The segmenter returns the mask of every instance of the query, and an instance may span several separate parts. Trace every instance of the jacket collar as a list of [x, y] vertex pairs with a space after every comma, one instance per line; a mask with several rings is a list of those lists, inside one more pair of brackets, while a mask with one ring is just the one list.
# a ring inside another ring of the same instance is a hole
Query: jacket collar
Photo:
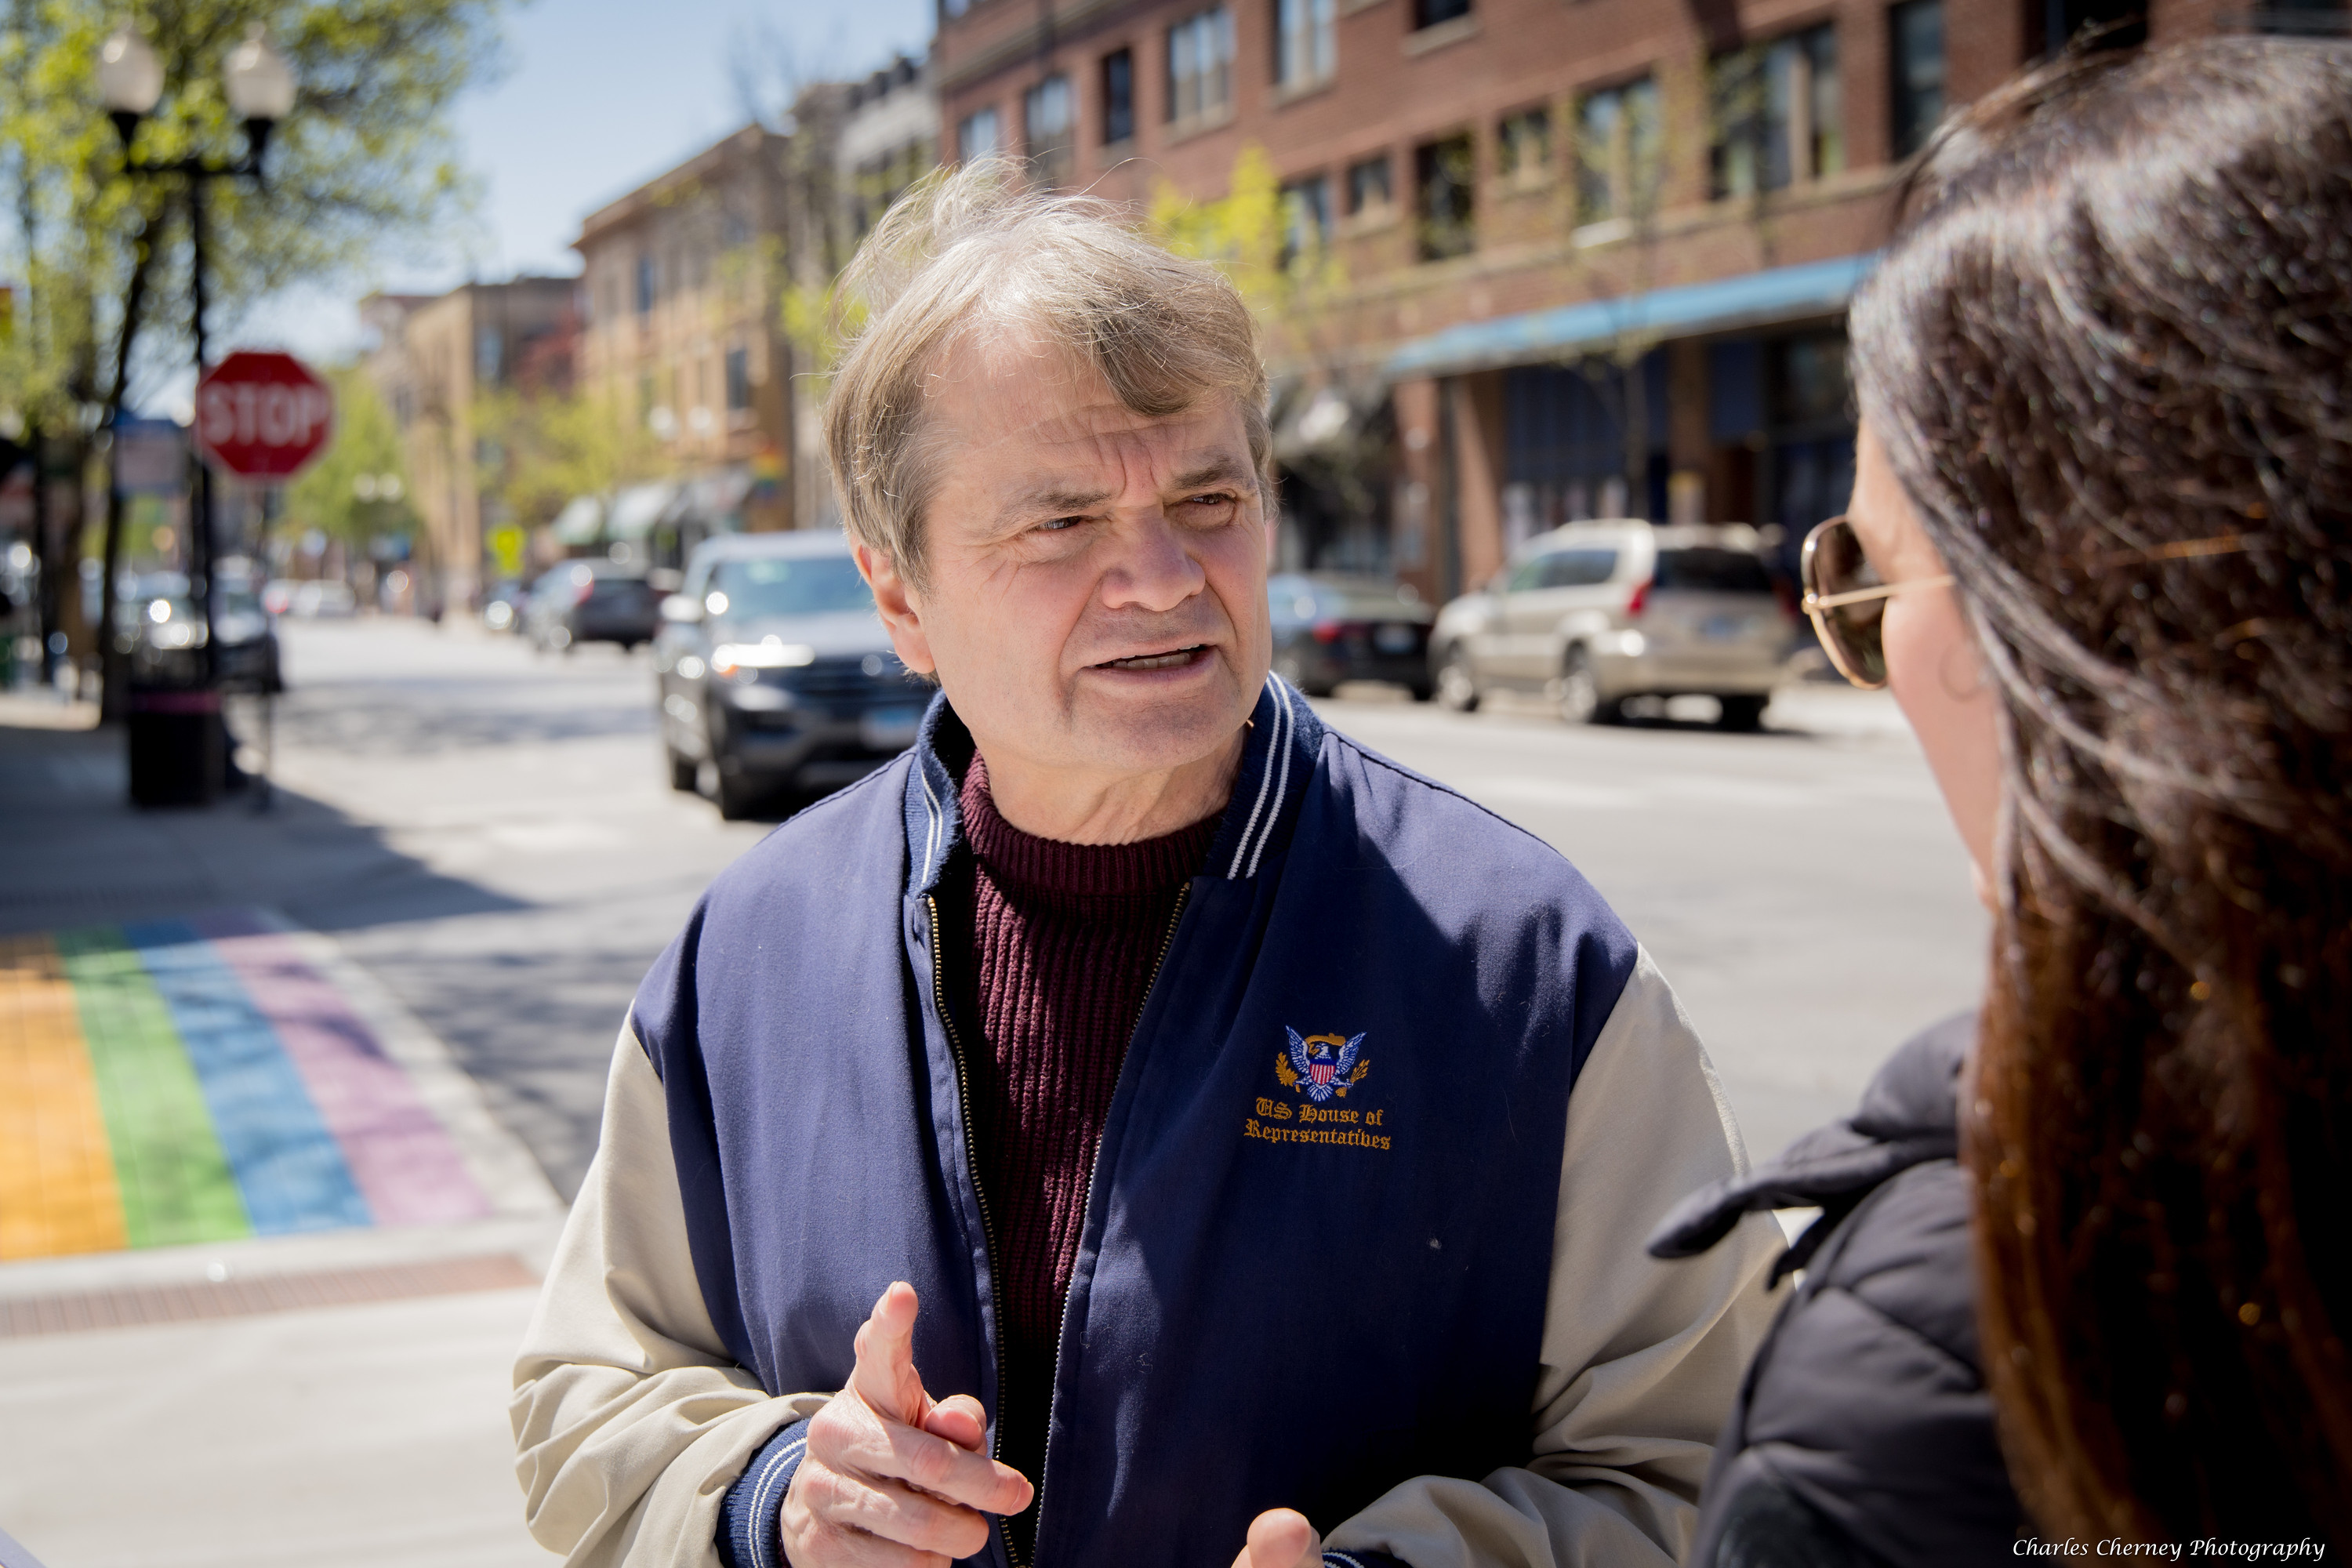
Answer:
[[[1301, 693], [1279, 677], [1269, 675], [1249, 722], [1234, 787], [1201, 874], [1221, 879], [1245, 880], [1257, 876], [1272, 846], [1285, 837], [1313, 771], [1324, 728]], [[909, 870], [908, 893], [917, 898], [933, 890], [965, 835], [959, 805], [960, 779], [973, 752], [973, 742], [942, 692], [934, 697], [918, 731], [904, 805]]]

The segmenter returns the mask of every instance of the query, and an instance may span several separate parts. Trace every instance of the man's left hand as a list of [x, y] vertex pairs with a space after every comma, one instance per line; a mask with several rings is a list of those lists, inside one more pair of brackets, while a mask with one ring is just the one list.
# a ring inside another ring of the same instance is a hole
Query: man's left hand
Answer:
[[1306, 1517], [1293, 1510], [1282, 1509], [1263, 1512], [1251, 1523], [1244, 1546], [1232, 1568], [1320, 1568], [1322, 1549], [1319, 1537]]

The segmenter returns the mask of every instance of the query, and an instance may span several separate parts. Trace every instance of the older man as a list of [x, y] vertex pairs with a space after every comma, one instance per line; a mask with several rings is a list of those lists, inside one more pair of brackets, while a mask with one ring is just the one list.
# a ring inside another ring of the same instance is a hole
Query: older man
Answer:
[[1669, 1563], [1686, 1542], [1711, 1441], [1765, 1320], [1769, 1218], [1701, 1264], [1657, 1265], [1641, 1244], [1671, 1203], [1743, 1161], [1703, 1054], [1658, 972], [1588, 884], [1540, 841], [1332, 731], [1268, 670], [1269, 441], [1250, 318], [1222, 277], [1151, 246], [1097, 203], [1023, 194], [1000, 165], [970, 166], [887, 217], [858, 264], [871, 314], [835, 377], [827, 413], [833, 463], [861, 563], [904, 663], [941, 685], [911, 754], [800, 815], [720, 876], [638, 992], [614, 1062], [603, 1136], [520, 1362], [513, 1412], [534, 1533], [577, 1563], [1123, 1567]]

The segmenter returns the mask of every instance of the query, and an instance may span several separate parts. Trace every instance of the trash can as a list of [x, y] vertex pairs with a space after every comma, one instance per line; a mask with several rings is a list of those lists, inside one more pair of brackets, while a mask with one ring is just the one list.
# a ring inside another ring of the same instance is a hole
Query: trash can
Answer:
[[208, 687], [133, 685], [128, 693], [129, 779], [131, 803], [142, 807], [197, 806], [211, 805], [218, 796], [226, 775], [226, 733], [219, 689]]

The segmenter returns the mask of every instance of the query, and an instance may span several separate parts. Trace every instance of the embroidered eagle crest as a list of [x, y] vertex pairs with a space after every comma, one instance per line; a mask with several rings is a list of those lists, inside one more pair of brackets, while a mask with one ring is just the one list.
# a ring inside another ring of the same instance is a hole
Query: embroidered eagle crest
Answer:
[[1369, 1062], [1360, 1059], [1364, 1033], [1347, 1039], [1334, 1033], [1302, 1037], [1297, 1030], [1285, 1026], [1288, 1040], [1286, 1051], [1277, 1053], [1276, 1067], [1277, 1079], [1286, 1089], [1297, 1089], [1318, 1105], [1335, 1096], [1344, 1098], [1351, 1085], [1362, 1079], [1369, 1072]]

